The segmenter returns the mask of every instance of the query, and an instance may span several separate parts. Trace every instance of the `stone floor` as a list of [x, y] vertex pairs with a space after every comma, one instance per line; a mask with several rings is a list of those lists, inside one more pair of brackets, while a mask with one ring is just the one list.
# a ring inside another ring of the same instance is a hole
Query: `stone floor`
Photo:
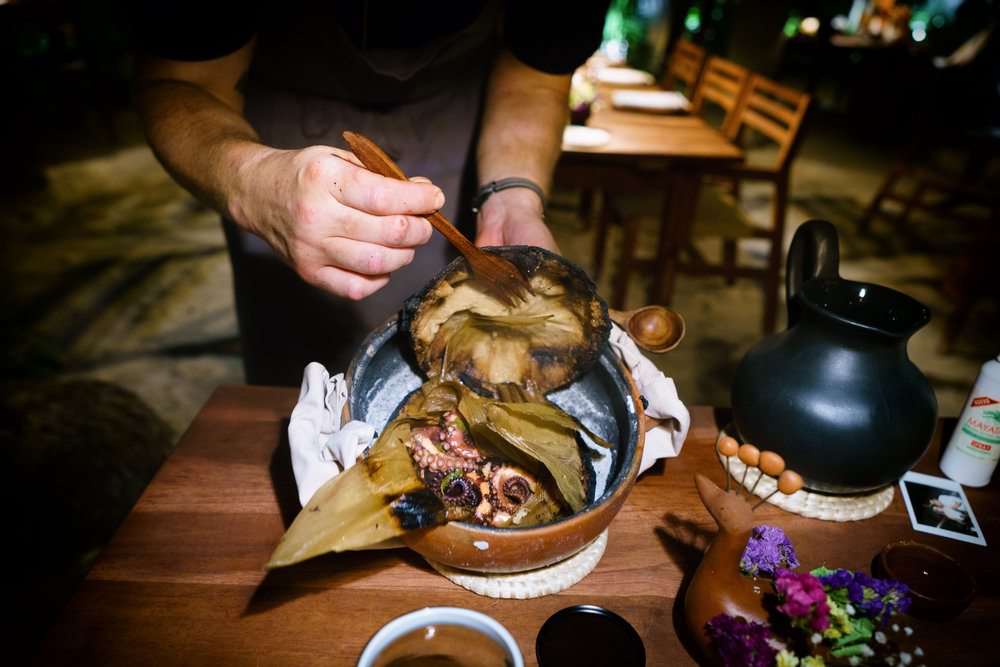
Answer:
[[[133, 118], [124, 112], [115, 118], [118, 142], [110, 143], [101, 124], [89, 118], [49, 131], [37, 147], [38, 173], [25, 173], [25, 185], [0, 193], [2, 314], [2, 378], [8, 391], [34, 383], [49, 383], [39, 397], [1, 406], [20, 418], [17, 407], [34, 403], [43, 416], [39, 432], [46, 431], [47, 406], [67, 402], [66, 381], [102, 388], [74, 398], [81, 411], [107, 411], [128, 403], [133, 425], [156, 442], [153, 460], [131, 474], [125, 484], [132, 490], [106, 518], [103, 537], [109, 534], [217, 384], [243, 382], [226, 249], [217, 219], [172, 182], [143, 142]], [[867, 236], [857, 234], [857, 220], [892, 160], [894, 147], [865, 140], [833, 114], [818, 113], [793, 170], [788, 236], [804, 219], [823, 218], [835, 223], [841, 235], [843, 277], [885, 284], [907, 293], [929, 306], [934, 319], [909, 341], [909, 356], [933, 383], [942, 415], [957, 415], [981, 363], [1000, 352], [1000, 305], [983, 302], [951, 351], [941, 351], [942, 326], [954, 307], [940, 292], [940, 281], [953, 256], [971, 240], [971, 231], [937, 219], [919, 218], [901, 228], [889, 218], [878, 219]], [[672, 306], [686, 318], [687, 336], [675, 351], [652, 357], [675, 380], [682, 400], [689, 404], [729, 405], [729, 386], [738, 361], [761, 336], [761, 291], [743, 280], [730, 287], [718, 279], [680, 277]], [[574, 214], [575, 192], [557, 192], [551, 222], [565, 255], [589, 270], [592, 234]], [[634, 280], [627, 307], [644, 305], [647, 280]], [[99, 547], [100, 535], [76, 565], [82, 573]], [[767, 199], [750, 190], [757, 214], [766, 215]], [[20, 457], [33, 460], [32, 441], [22, 437]], [[606, 267], [598, 287], [607, 295], [613, 267]], [[47, 479], [50, 494], [64, 494], [67, 485]], [[634, 199], [629, 206], [648, 206], [652, 200]], [[609, 256], [614, 256], [618, 237], [612, 236]], [[116, 400], [101, 401], [109, 387]], [[73, 419], [62, 426], [73, 436]], [[56, 437], [66, 448], [72, 437]]]

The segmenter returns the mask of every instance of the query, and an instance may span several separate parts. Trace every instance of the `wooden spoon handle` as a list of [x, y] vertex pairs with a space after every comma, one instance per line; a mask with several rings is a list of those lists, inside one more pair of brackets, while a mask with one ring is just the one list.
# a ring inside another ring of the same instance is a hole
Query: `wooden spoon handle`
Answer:
[[[383, 176], [403, 180], [408, 180], [400, 168], [377, 146], [365, 137], [355, 132], [345, 131], [343, 136], [349, 147], [367, 169]], [[478, 249], [463, 235], [437, 210], [423, 216], [443, 235], [465, 255], [469, 252], [475, 253]]]
[[355, 132], [345, 131], [343, 136], [352, 152], [358, 157], [367, 169], [384, 176], [401, 180], [408, 180], [400, 168], [378, 147], [365, 137]]
[[630, 313], [610, 308], [608, 308], [609, 315], [611, 320], [622, 328], [628, 330], [629, 318]]

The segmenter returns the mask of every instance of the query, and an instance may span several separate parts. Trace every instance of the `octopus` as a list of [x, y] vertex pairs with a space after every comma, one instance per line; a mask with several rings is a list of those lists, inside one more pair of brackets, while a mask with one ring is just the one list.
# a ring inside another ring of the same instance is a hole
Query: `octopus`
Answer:
[[408, 447], [423, 482], [447, 507], [449, 520], [463, 520], [486, 526], [503, 526], [519, 522], [526, 510], [525, 505], [536, 493], [538, 482], [530, 472], [509, 462], [493, 457], [485, 457], [468, 438], [460, 415], [455, 409], [443, 414], [440, 423], [411, 429]]
[[473, 471], [480, 465], [484, 457], [467, 439], [461, 418], [455, 409], [444, 414], [440, 424], [411, 429], [410, 449], [412, 458], [422, 470], [427, 469], [434, 471], [451, 471], [457, 468], [464, 471]]

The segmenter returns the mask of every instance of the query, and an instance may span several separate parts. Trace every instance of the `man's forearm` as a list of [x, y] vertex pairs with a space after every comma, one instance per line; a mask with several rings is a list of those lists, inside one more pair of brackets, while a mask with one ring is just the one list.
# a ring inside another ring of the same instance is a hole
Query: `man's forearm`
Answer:
[[496, 62], [488, 87], [481, 132], [478, 145], [477, 161], [480, 185], [507, 177], [521, 177], [534, 180], [548, 193], [552, 173], [561, 150], [561, 138], [568, 116], [567, 99], [571, 77], [544, 74], [522, 64], [505, 51]]
[[558, 251], [557, 244], [544, 222], [544, 202], [550, 189], [552, 174], [561, 150], [561, 137], [568, 118], [567, 100], [571, 77], [545, 74], [526, 66], [505, 50], [495, 64], [488, 85], [477, 155], [479, 186], [510, 177], [531, 179], [544, 191], [541, 199], [531, 188], [519, 187], [505, 189], [490, 196], [480, 207], [475, 242], [479, 245], [534, 245]]
[[253, 159], [254, 154], [266, 149], [259, 144], [257, 134], [239, 112], [193, 83], [167, 80], [151, 80], [137, 83], [136, 104], [150, 144], [161, 162], [176, 180], [199, 199], [224, 215], [232, 217], [230, 196], [241, 173]]
[[209, 206], [239, 222], [236, 211], [238, 186], [241, 179], [246, 181], [246, 170], [271, 151], [259, 143], [258, 135], [242, 115], [244, 101], [242, 85], [249, 68], [256, 41], [252, 40], [230, 54], [209, 61], [178, 61], [145, 54], [142, 60], [135, 87], [135, 102], [150, 144], [164, 166], [178, 182]]

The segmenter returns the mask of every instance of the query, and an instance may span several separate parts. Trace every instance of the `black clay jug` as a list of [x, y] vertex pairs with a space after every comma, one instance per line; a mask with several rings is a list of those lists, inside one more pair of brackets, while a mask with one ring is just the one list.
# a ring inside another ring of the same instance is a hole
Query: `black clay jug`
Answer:
[[787, 466], [801, 475], [808, 489], [838, 494], [856, 493], [874, 490], [896, 481], [925, 454], [937, 424], [937, 401], [928, 380], [908, 358], [906, 348], [909, 338], [930, 321], [929, 309], [907, 295], [885, 287], [842, 279], [839, 275], [838, 237], [833, 224], [815, 219], [802, 224], [796, 231], [787, 258], [786, 281], [788, 328], [756, 343], [738, 364], [732, 392], [733, 419], [740, 438], [764, 450], [772, 450], [784, 457]]

